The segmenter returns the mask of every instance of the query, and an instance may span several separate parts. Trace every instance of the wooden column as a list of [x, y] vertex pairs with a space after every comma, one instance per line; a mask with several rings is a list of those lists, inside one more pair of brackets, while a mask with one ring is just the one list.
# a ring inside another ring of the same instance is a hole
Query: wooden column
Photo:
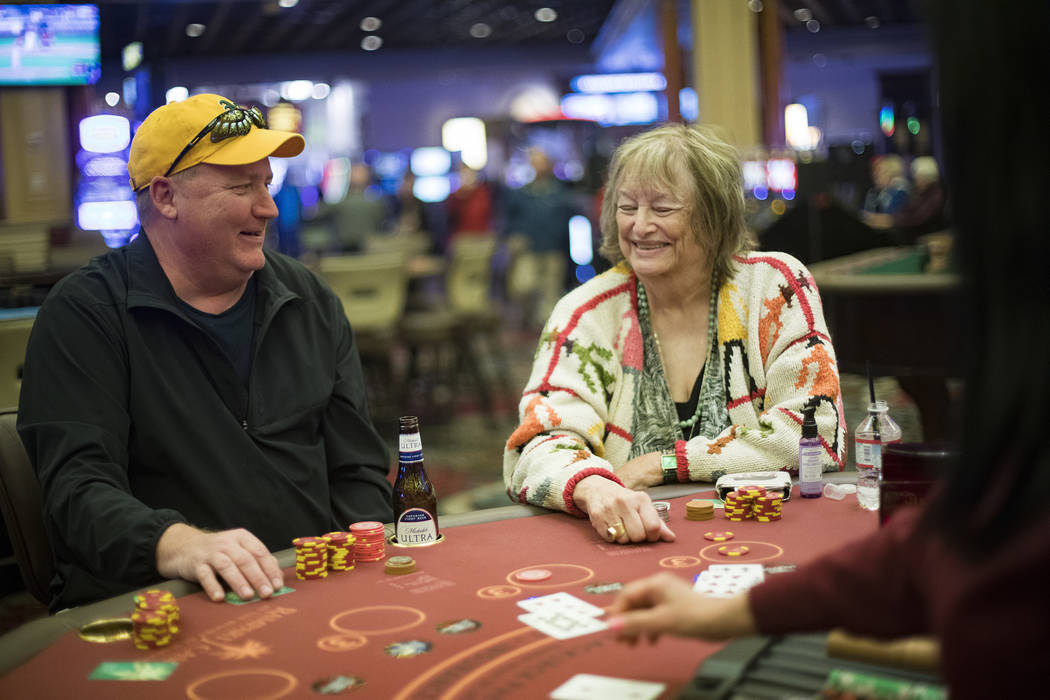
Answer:
[[69, 141], [66, 122], [67, 112], [64, 88], [25, 88], [0, 91], [0, 176], [3, 184], [0, 217], [11, 223], [68, 221], [71, 217], [71, 177]]
[[762, 123], [762, 131], [766, 145], [770, 147], [783, 147], [785, 142], [783, 115], [784, 105], [780, 95], [780, 88], [782, 72], [782, 30], [778, 15], [779, 0], [763, 0], [763, 10], [758, 15], [759, 52], [761, 65]]
[[756, 34], [756, 15], [749, 10], [746, 1], [732, 2], [726, 0], [692, 0], [693, 52], [693, 64], [699, 103], [699, 122], [722, 127], [726, 138], [742, 149], [761, 145], [762, 137], [760, 115], [759, 71]]
[[684, 85], [682, 57], [678, 39], [678, 20], [675, 0], [660, 0], [660, 15], [663, 41], [664, 61], [664, 73], [666, 80], [667, 122], [683, 122], [680, 107], [680, 92]]

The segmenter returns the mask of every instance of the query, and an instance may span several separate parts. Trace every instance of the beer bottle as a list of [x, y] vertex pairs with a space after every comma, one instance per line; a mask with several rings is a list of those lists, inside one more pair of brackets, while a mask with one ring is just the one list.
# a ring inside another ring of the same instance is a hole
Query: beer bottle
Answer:
[[396, 543], [405, 546], [433, 545], [438, 539], [438, 524], [435, 491], [424, 470], [418, 416], [404, 416], [399, 419], [399, 461], [398, 472], [393, 489], [393, 505]]

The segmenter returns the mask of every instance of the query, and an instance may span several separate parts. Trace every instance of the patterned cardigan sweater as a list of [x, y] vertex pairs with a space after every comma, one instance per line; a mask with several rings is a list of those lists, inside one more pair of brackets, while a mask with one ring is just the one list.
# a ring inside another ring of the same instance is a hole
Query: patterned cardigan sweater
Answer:
[[[759, 470], [797, 469], [803, 407], [816, 406], [815, 416], [824, 450], [823, 470], [841, 470], [847, 450], [837, 367], [816, 284], [807, 269], [795, 258], [781, 253], [757, 252], [737, 257], [733, 278], [721, 284], [718, 294], [716, 367], [721, 371], [730, 426], [714, 437], [697, 436], [675, 442], [679, 481], [713, 481], [725, 473]], [[582, 515], [572, 499], [574, 487], [584, 477], [596, 474], [620, 483], [613, 471], [631, 458], [636, 403], [645, 345], [638, 317], [637, 277], [622, 263], [567, 294], [555, 308], [543, 332], [519, 407], [520, 423], [507, 442], [504, 458], [504, 480], [512, 500]]]

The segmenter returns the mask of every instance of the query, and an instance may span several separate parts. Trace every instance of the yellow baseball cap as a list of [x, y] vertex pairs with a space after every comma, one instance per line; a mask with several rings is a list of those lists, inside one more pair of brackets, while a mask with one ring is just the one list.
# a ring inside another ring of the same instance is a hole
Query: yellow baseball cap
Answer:
[[213, 94], [197, 94], [185, 100], [164, 105], [151, 112], [138, 129], [131, 144], [128, 166], [131, 187], [135, 192], [148, 187], [155, 177], [172, 175], [201, 163], [221, 165], [243, 165], [253, 163], [270, 156], [293, 157], [304, 151], [305, 142], [301, 134], [267, 129], [264, 117], [257, 107], [243, 107], [222, 96]]

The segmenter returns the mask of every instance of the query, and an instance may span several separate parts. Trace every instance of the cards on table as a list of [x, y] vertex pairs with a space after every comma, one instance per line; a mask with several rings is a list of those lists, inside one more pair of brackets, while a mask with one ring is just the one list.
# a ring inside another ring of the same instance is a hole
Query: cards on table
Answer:
[[[243, 605], [257, 602], [261, 600], [256, 593], [251, 599], [246, 600], [242, 599], [239, 595], [232, 591], [228, 591], [225, 596], [225, 601], [230, 604], [237, 605]], [[283, 585], [281, 588], [273, 592], [271, 598], [295, 592], [295, 589]]]
[[520, 621], [556, 639], [568, 639], [607, 629], [607, 624], [597, 618], [604, 614], [604, 610], [567, 593], [561, 592], [519, 601], [518, 605], [529, 612], [518, 617]]
[[705, 596], [727, 598], [732, 597], [764, 581], [765, 574], [761, 564], [723, 564], [711, 565], [695, 578], [693, 590]]
[[553, 691], [549, 697], [555, 700], [654, 700], [665, 690], [665, 684], [660, 683], [616, 678], [589, 674], [577, 674]]

